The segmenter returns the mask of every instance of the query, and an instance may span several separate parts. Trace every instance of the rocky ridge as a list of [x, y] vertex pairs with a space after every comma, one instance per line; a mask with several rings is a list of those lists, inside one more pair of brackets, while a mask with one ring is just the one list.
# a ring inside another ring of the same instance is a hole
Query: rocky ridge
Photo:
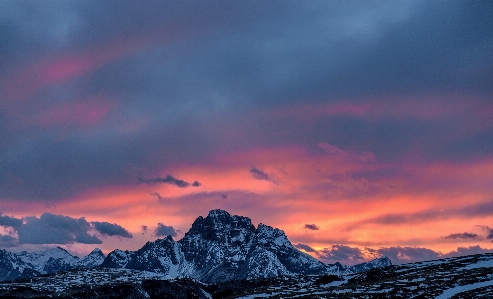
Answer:
[[291, 244], [282, 230], [259, 223], [256, 229], [249, 218], [235, 215], [231, 216], [228, 212], [221, 210], [213, 210], [204, 218], [200, 216], [194, 222], [191, 228], [182, 239], [176, 242], [170, 236], [153, 242], [149, 242], [137, 251], [126, 251], [116, 250], [110, 253], [101, 266], [107, 268], [118, 268], [150, 271], [161, 273], [169, 278], [180, 277], [188, 277], [207, 283], [215, 283], [223, 281], [245, 279], [254, 279], [279, 276], [318, 274], [331, 273], [337, 271], [337, 267], [326, 265], [307, 254], [300, 251]]

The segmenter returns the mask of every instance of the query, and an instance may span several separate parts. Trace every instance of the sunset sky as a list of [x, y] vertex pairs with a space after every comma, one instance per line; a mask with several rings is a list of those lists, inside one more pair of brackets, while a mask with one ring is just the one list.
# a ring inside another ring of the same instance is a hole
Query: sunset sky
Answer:
[[255, 1], [34, 1], [0, 0], [0, 248], [15, 252], [39, 250], [59, 246], [82, 256], [98, 246], [106, 253], [116, 248], [136, 250], [148, 241], [168, 235], [180, 240], [197, 216], [206, 216], [209, 210], [220, 209], [284, 230], [293, 245], [326, 263], [356, 264], [385, 254], [396, 264], [493, 250], [493, 6], [489, 1]]

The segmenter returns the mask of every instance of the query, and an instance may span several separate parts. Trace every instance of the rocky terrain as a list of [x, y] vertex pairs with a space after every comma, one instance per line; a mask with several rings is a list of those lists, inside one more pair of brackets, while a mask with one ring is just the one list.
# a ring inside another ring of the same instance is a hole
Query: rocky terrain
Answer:
[[0, 283], [0, 298], [7, 298], [161, 298], [287, 298], [435, 298], [439, 299], [450, 298], [493, 298], [493, 254], [482, 254], [432, 261], [375, 268], [359, 273], [335, 275], [334, 274], [281, 276], [257, 279], [227, 281], [211, 284], [205, 284], [190, 278], [166, 279], [157, 273], [137, 270], [100, 268], [62, 272], [9, 282]]

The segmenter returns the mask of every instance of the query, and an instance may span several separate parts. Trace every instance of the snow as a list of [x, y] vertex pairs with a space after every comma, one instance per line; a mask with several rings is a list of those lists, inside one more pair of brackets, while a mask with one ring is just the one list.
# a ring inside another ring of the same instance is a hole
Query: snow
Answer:
[[471, 264], [465, 267], [465, 269], [472, 269], [486, 267], [493, 267], [493, 259], [489, 259], [491, 260], [485, 260], [477, 262], [478, 263]]
[[274, 296], [279, 294], [281, 293], [268, 293], [270, 294], [264, 293], [260, 293], [262, 294], [254, 294], [241, 297], [236, 298], [239, 299], [249, 299], [262, 298], [266, 298]]
[[437, 299], [445, 299], [450, 298], [456, 294], [468, 291], [479, 288], [493, 285], [493, 280], [488, 281], [480, 282], [479, 282], [471, 284], [460, 286], [445, 290], [442, 294], [434, 298]]

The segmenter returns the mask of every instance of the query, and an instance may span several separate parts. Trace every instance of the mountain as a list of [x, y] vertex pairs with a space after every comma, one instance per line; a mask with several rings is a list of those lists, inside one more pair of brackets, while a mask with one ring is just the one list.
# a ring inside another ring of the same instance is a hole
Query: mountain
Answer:
[[[7, 250], [0, 250], [0, 281], [8, 280], [12, 280], [21, 277], [26, 274], [27, 274], [32, 270], [31, 266], [26, 263], [21, 259], [14, 254], [6, 251]], [[34, 272], [38, 274], [40, 272]]]
[[0, 251], [0, 281], [21, 278], [30, 278], [38, 275], [78, 269], [91, 269], [97, 267], [108, 269], [116, 269], [141, 271], [146, 277], [175, 278], [190, 278], [203, 283], [216, 283], [237, 280], [249, 280], [300, 275], [324, 275], [328, 274], [341, 275], [350, 274], [390, 265], [390, 260], [384, 257], [373, 261], [349, 267], [339, 264], [327, 265], [294, 247], [282, 230], [261, 223], [256, 228], [249, 218], [230, 214], [222, 210], [211, 210], [206, 218], [199, 216], [193, 223], [190, 229], [181, 240], [175, 242], [171, 236], [147, 243], [137, 251], [124, 251], [117, 249], [111, 252], [105, 257], [101, 250], [96, 248], [87, 256], [80, 258], [72, 255], [64, 249], [59, 247], [39, 252], [23, 252], [15, 254], [4, 251]]
[[348, 267], [346, 267], [345, 272], [347, 274], [351, 274], [364, 272], [368, 271], [372, 269], [381, 268], [387, 267], [392, 265], [391, 260], [387, 257], [383, 257], [377, 258], [371, 261], [358, 264]]
[[101, 265], [105, 258], [105, 256], [102, 251], [98, 248], [95, 248], [91, 253], [84, 257], [79, 260], [73, 264], [75, 268], [93, 268], [98, 266]]
[[43, 274], [56, 273], [61, 271], [65, 271], [77, 268], [93, 268], [100, 265], [104, 261], [105, 257], [101, 250], [97, 248], [93, 250], [90, 254], [82, 258], [74, 256], [64, 249], [59, 247], [55, 248], [31, 253], [24, 251], [16, 254], [8, 252], [4, 250], [0, 250], [0, 281], [34, 277]]
[[207, 283], [213, 283], [231, 280], [264, 278], [268, 277], [316, 274], [330, 273], [332, 268], [327, 266], [309, 255], [298, 250], [290, 242], [282, 230], [261, 224], [256, 228], [247, 217], [232, 215], [222, 210], [211, 210], [206, 218], [200, 216], [194, 222], [191, 228], [180, 241], [175, 242], [170, 235], [167, 238], [148, 243], [136, 252], [116, 250], [110, 253], [101, 266], [109, 268], [120, 268], [142, 270], [161, 273], [169, 277], [189, 277]]
[[27, 264], [31, 266], [30, 268], [40, 273], [52, 273], [67, 270], [73, 268], [75, 263], [78, 262], [79, 258], [72, 255], [64, 249], [59, 247], [58, 247], [44, 251], [30, 253], [23, 251], [16, 256]]

